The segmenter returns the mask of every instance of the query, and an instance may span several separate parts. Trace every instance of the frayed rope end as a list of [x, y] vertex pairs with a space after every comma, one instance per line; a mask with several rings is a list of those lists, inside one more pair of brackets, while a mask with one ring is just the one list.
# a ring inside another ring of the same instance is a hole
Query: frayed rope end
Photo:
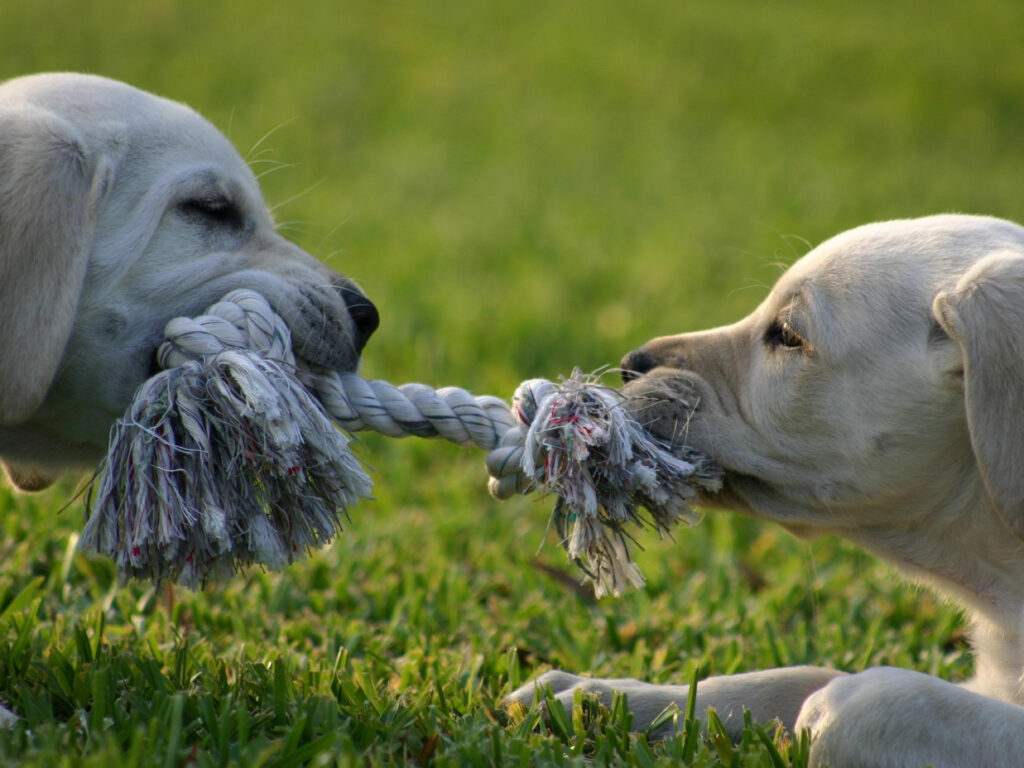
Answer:
[[277, 569], [327, 543], [339, 532], [348, 507], [371, 493], [371, 480], [331, 417], [350, 430], [371, 428], [392, 436], [439, 436], [488, 449], [491, 492], [500, 497], [536, 489], [558, 495], [552, 521], [570, 557], [594, 580], [597, 594], [618, 594], [644, 582], [629, 553], [629, 526], [652, 527], [661, 535], [677, 523], [698, 520], [690, 505], [701, 492], [717, 490], [722, 472], [704, 457], [658, 440], [631, 417], [627, 396], [575, 371], [558, 385], [542, 380], [527, 381], [516, 391], [511, 414], [496, 397], [474, 397], [461, 389], [365, 382], [354, 374], [328, 376], [296, 367], [286, 324], [257, 293], [234, 290], [200, 318], [175, 318], [167, 326], [157, 361], [167, 369], [141, 385], [126, 415], [116, 423], [79, 547], [114, 558], [120, 578], [180, 581], [191, 588], [230, 575], [250, 563]]
[[629, 525], [654, 529], [660, 536], [680, 522], [692, 525], [700, 519], [691, 506], [702, 492], [713, 492], [721, 486], [721, 470], [703, 456], [686, 449], [679, 449], [651, 435], [629, 412], [626, 395], [577, 370], [557, 386], [543, 379], [523, 382], [513, 400], [513, 410], [526, 433], [519, 467], [534, 488], [559, 496], [553, 514], [553, 526], [569, 556], [593, 582], [596, 596], [616, 595], [643, 585], [644, 578], [629, 554]]
[[348, 506], [369, 495], [373, 482], [348, 446], [348, 438], [330, 422], [323, 408], [285, 365], [245, 350], [233, 350], [168, 369], [148, 380], [138, 391], [128, 412], [113, 428], [104, 471], [95, 490], [80, 547], [114, 558], [120, 578], [178, 581], [195, 589], [210, 578], [222, 580], [250, 563], [278, 569], [330, 541], [339, 531]]

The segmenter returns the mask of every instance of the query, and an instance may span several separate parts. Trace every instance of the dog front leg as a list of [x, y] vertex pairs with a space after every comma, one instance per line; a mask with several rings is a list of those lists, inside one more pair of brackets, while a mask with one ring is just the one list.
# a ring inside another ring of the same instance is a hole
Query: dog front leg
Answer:
[[[738, 739], [743, 731], [743, 710], [750, 710], [754, 721], [764, 723], [778, 719], [787, 730], [793, 730], [805, 699], [844, 673], [834, 670], [808, 666], [799, 666], [708, 678], [697, 683], [696, 712], [701, 719], [707, 709], [713, 707], [732, 737]], [[643, 730], [667, 707], [673, 704], [685, 711], [689, 692], [689, 685], [657, 685], [626, 678], [609, 679], [587, 678], [556, 670], [548, 672], [510, 694], [506, 701], [531, 705], [535, 692], [549, 685], [557, 699], [569, 710], [572, 706], [575, 690], [599, 694], [604, 705], [610, 705], [615, 691], [625, 694], [637, 730]], [[656, 737], [669, 735], [671, 724], [655, 733]]]
[[833, 768], [898, 768], [929, 765], [939, 768], [997, 768], [1024, 765], [1024, 707], [987, 697], [940, 679], [905, 669], [881, 667], [838, 678], [808, 697], [795, 726], [809, 731], [812, 738], [810, 765], [827, 765]]

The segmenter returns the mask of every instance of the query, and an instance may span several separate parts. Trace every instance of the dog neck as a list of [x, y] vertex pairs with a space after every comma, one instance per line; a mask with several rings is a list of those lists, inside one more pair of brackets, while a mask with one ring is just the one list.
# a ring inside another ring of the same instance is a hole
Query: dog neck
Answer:
[[930, 587], [974, 613], [977, 623], [1000, 628], [1003, 636], [1013, 635], [1015, 643], [1024, 611], [1024, 543], [1005, 525], [999, 512], [986, 493], [979, 477], [954, 497], [918, 508], [885, 525], [863, 526], [842, 531], [844, 535], [870, 552], [893, 564], [911, 581]]

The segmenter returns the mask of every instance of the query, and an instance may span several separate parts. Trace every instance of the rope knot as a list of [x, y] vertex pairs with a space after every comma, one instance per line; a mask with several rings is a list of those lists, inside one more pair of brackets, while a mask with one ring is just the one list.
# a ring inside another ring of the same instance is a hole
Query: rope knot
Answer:
[[496, 396], [473, 396], [463, 388], [367, 381], [354, 373], [337, 374], [305, 369], [295, 361], [288, 326], [257, 292], [234, 290], [200, 317], [171, 319], [156, 358], [164, 370], [140, 386], [127, 413], [116, 424], [80, 546], [114, 557], [121, 577], [180, 580], [192, 587], [254, 562], [278, 569], [311, 548], [325, 545], [339, 531], [348, 506], [370, 495], [371, 482], [342, 431], [373, 430], [392, 437], [435, 437], [488, 450], [489, 489], [500, 498], [537, 489], [558, 496], [552, 519], [565, 549], [595, 583], [597, 594], [617, 594], [644, 581], [629, 555], [627, 525], [651, 526], [660, 534], [676, 523], [697, 520], [690, 504], [702, 490], [717, 489], [721, 471], [704, 458], [656, 440], [630, 416], [625, 395], [575, 371], [558, 385], [543, 379], [526, 380], [516, 391], [511, 408]]

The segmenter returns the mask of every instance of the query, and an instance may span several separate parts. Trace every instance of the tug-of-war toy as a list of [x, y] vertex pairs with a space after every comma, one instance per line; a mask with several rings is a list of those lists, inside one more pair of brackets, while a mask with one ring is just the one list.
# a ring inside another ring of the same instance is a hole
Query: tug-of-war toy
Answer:
[[339, 531], [351, 505], [370, 495], [373, 481], [351, 448], [349, 433], [368, 429], [393, 437], [435, 437], [488, 450], [489, 489], [498, 498], [536, 490], [556, 497], [552, 521], [563, 548], [593, 582], [597, 595], [618, 594], [644, 582], [628, 551], [632, 527], [651, 527], [661, 534], [677, 523], [697, 521], [692, 505], [702, 492], [718, 488], [721, 471], [705, 457], [652, 436], [632, 415], [624, 394], [576, 371], [558, 383], [536, 378], [519, 385], [510, 405], [494, 396], [474, 396], [460, 388], [368, 381], [355, 375], [303, 368], [292, 353], [288, 327], [260, 294], [244, 290], [231, 292], [199, 318], [174, 318], [156, 355], [162, 371], [140, 386], [128, 411], [113, 428], [107, 457], [90, 495], [89, 516], [79, 546], [114, 558], [120, 577], [179, 582], [194, 588], [252, 563], [276, 570], [330, 541]]

